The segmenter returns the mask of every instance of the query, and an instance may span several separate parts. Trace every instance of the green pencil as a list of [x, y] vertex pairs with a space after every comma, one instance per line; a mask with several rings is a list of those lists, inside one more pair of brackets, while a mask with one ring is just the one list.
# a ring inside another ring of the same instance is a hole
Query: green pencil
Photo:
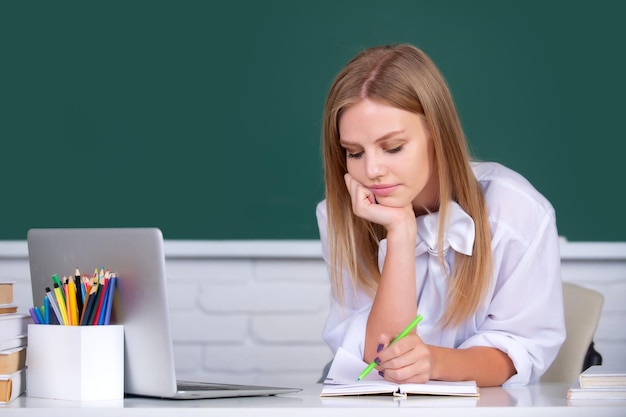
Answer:
[[[390, 346], [397, 341], [403, 338], [409, 334], [419, 323], [422, 319], [424, 317], [420, 314], [415, 317], [411, 322], [397, 337], [393, 339], [389, 345]], [[357, 381], [359, 381], [366, 377], [377, 365], [375, 361], [373, 361], [364, 369], [362, 373], [358, 376]]]

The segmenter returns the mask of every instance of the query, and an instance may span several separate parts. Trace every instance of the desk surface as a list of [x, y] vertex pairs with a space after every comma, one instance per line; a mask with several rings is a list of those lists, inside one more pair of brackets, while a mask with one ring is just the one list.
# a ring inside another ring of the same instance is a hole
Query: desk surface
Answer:
[[276, 396], [201, 400], [165, 400], [146, 398], [128, 398], [117, 401], [89, 402], [76, 402], [44, 399], [22, 396], [7, 405], [0, 406], [2, 417], [40, 415], [66, 417], [84, 415], [86, 411], [91, 416], [255, 416], [336, 416], [379, 417], [383, 415], [416, 416], [415, 408], [420, 408], [420, 415], [437, 416], [447, 416], [458, 415], [460, 407], [464, 417], [481, 416], [530, 416], [534, 417], [549, 416], [617, 416], [622, 417], [626, 415], [626, 400], [581, 400], [571, 401], [566, 399], [567, 386], [563, 384], [541, 384], [511, 388], [482, 388], [480, 398], [428, 396], [410, 396], [405, 399], [399, 399], [392, 396], [376, 396], [323, 398], [319, 397], [321, 384], [311, 384], [303, 387], [303, 392]]

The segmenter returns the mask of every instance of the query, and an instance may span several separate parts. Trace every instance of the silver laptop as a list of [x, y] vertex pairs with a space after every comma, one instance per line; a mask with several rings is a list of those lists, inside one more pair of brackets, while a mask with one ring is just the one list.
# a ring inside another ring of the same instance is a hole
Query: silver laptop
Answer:
[[175, 399], [191, 399], [273, 395], [282, 393], [299, 392], [300, 388], [240, 385], [183, 381], [176, 381], [173, 347], [170, 328], [166, 283], [166, 272], [162, 232], [156, 228], [97, 228], [89, 229], [30, 229], [27, 235], [28, 249], [34, 305], [42, 305], [46, 287], [52, 287], [52, 275], [71, 275], [76, 267], [83, 273], [91, 274], [95, 268], [105, 267], [118, 274], [117, 294], [114, 299], [111, 323], [125, 325], [125, 394]]

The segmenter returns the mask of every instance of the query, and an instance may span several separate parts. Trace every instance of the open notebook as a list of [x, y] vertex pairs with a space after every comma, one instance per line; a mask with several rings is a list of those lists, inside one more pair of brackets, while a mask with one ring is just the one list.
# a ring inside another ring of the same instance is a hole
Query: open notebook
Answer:
[[69, 275], [76, 268], [87, 273], [102, 265], [118, 274], [118, 289], [113, 307], [113, 323], [124, 325], [125, 350], [125, 393], [135, 395], [179, 399], [232, 397], [270, 395], [300, 391], [300, 388], [257, 386], [194, 382], [182, 382], [176, 380], [173, 348], [170, 327], [162, 233], [156, 228], [78, 229], [30, 229], [27, 238], [34, 305], [41, 305], [46, 287], [50, 287], [52, 274]]
[[474, 381], [449, 382], [432, 381], [422, 384], [413, 383], [397, 384], [385, 380], [376, 372], [371, 372], [363, 379], [357, 382], [357, 378], [367, 364], [343, 348], [339, 348], [336, 354], [324, 383], [321, 394], [322, 397], [327, 396], [366, 395], [377, 394], [389, 394], [403, 397], [408, 394], [458, 396], [479, 396], [479, 389]]

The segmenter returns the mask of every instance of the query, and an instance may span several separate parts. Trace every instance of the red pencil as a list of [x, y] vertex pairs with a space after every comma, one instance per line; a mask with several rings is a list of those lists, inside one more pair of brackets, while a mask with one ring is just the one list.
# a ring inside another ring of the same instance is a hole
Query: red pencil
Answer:
[[99, 320], [105, 297], [109, 283], [108, 277], [103, 278], [104, 283], [100, 283], [97, 298], [97, 307], [94, 315], [92, 319], [90, 324], [97, 325]]

